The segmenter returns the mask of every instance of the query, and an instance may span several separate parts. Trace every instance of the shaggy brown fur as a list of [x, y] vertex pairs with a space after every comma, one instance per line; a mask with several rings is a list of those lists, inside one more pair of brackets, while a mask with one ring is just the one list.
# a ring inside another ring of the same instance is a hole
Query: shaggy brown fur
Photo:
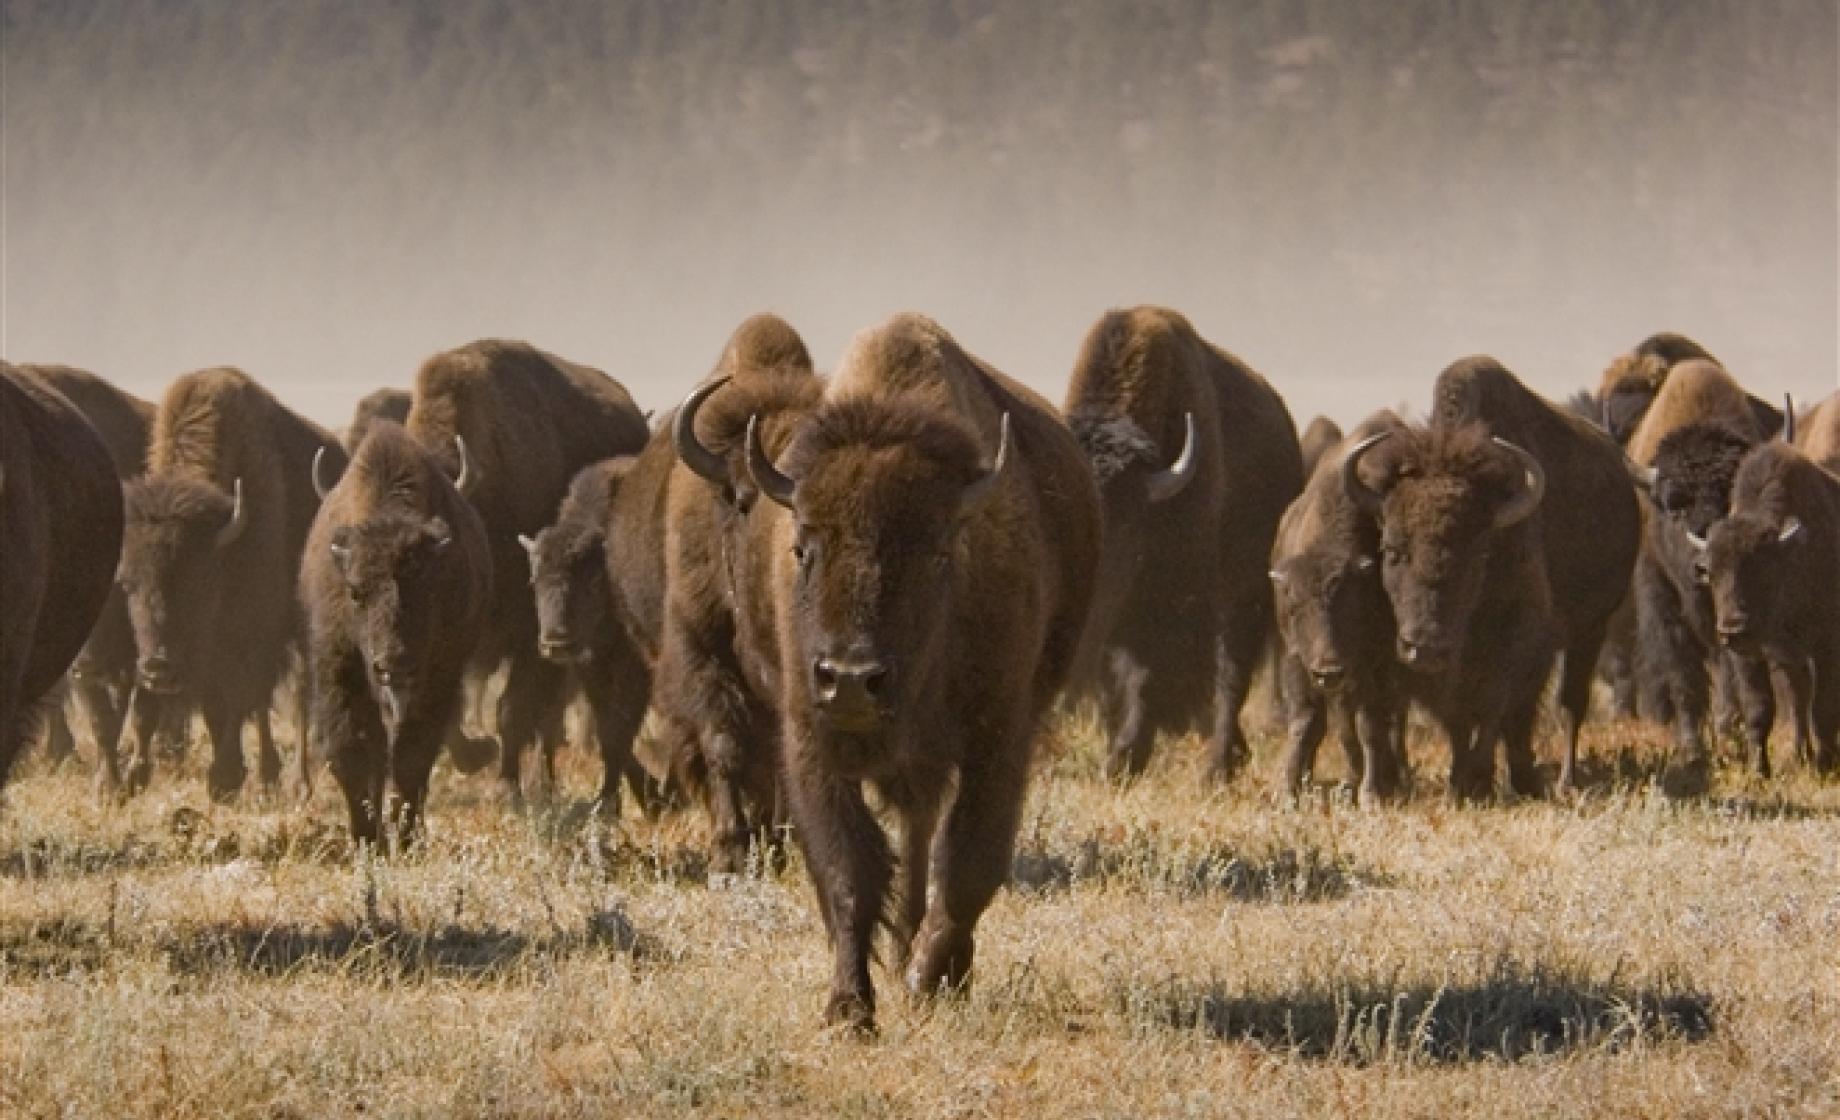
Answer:
[[[113, 584], [110, 595], [69, 675], [69, 691], [84, 718], [91, 741], [99, 745], [98, 757], [112, 757], [132, 686], [135, 657], [134, 640], [124, 598]], [[91, 373], [63, 365], [21, 365], [15, 369], [58, 392], [72, 403], [103, 439], [120, 478], [127, 479], [142, 472], [156, 407]], [[47, 748], [53, 758], [69, 757], [76, 741], [62, 704], [53, 703], [46, 714]]]
[[1397, 621], [1399, 651], [1418, 695], [1445, 730], [1452, 748], [1450, 790], [1460, 798], [1487, 798], [1494, 788], [1497, 743], [1505, 744], [1510, 781], [1517, 794], [1538, 794], [1541, 787], [1530, 744], [1539, 700], [1558, 648], [1560, 627], [1551, 598], [1537, 518], [1530, 516], [1504, 527], [1495, 521], [1530, 485], [1521, 461], [1494, 441], [1483, 424], [1453, 428], [1408, 429], [1381, 442], [1357, 461], [1359, 489], [1350, 496], [1381, 520], [1383, 581]]
[[[1302, 457], [1291, 417], [1278, 394], [1242, 361], [1202, 339], [1183, 316], [1162, 307], [1141, 307], [1104, 314], [1084, 339], [1063, 409], [1088, 458], [1104, 504], [1106, 526], [1101, 573], [1081, 675], [1094, 674], [1111, 741], [1107, 772], [1128, 777], [1147, 766], [1156, 734], [1205, 727], [1212, 778], [1231, 779], [1250, 757], [1239, 717], [1254, 669], [1271, 639], [1272, 601], [1266, 570], [1282, 510], [1302, 489]], [[1183, 489], [1161, 503], [1150, 501], [1147, 481], [1174, 461], [1183, 445], [1186, 415], [1194, 417], [1196, 472]]]
[[1825, 774], [1840, 768], [1840, 480], [1780, 441], [1770, 441], [1748, 454], [1736, 475], [1729, 516], [1710, 531], [1702, 575], [1710, 587], [1720, 641], [1732, 647], [1757, 651], [1786, 676], [1794, 703], [1798, 752]]
[[1563, 791], [1575, 788], [1578, 735], [1588, 712], [1592, 682], [1612, 615], [1627, 598], [1641, 537], [1641, 509], [1621, 451], [1603, 431], [1531, 391], [1494, 358], [1480, 355], [1457, 360], [1439, 375], [1433, 391], [1432, 427], [1453, 428], [1480, 421], [1495, 435], [1529, 451], [1545, 468], [1547, 492], [1529, 527], [1544, 548], [1544, 564], [1564, 656], [1558, 697], [1566, 722], [1566, 739], [1558, 785]]
[[1642, 341], [1628, 354], [1615, 359], [1603, 374], [1597, 395], [1599, 421], [1619, 444], [1626, 444], [1655, 398], [1671, 369], [1682, 362], [1699, 359], [1716, 362], [1699, 344], [1684, 336], [1670, 332], [1660, 332]]
[[1313, 476], [1317, 465], [1325, 454], [1343, 443], [1344, 433], [1338, 424], [1328, 417], [1319, 415], [1312, 419], [1300, 437], [1300, 446], [1303, 468], [1303, 477], [1307, 480]]
[[1288, 735], [1279, 789], [1286, 794], [1296, 794], [1307, 777], [1331, 715], [1337, 719], [1340, 742], [1363, 803], [1372, 803], [1400, 793], [1405, 775], [1403, 752], [1404, 680], [1393, 651], [1397, 627], [1380, 577], [1378, 524], [1345, 492], [1340, 479], [1341, 461], [1353, 447], [1372, 435], [1404, 429], [1399, 417], [1387, 410], [1363, 422], [1341, 443], [1322, 452], [1302, 494], [1286, 509], [1273, 548], [1271, 573], [1283, 650], [1278, 669]]
[[[311, 478], [313, 458], [323, 447], [333, 473], [343, 468], [345, 454], [330, 434], [292, 412], [240, 370], [220, 367], [184, 375], [168, 389], [156, 417], [145, 475], [129, 483], [121, 572], [136, 639], [139, 679], [128, 717], [129, 760], [123, 776], [130, 789], [143, 787], [150, 773], [150, 736], [165, 720], [162, 710], [174, 703], [194, 703], [204, 716], [215, 752], [207, 780], [213, 797], [228, 797], [241, 787], [246, 773], [241, 746], [241, 726], [253, 716], [257, 721], [262, 781], [271, 786], [279, 780], [280, 761], [268, 728], [268, 704], [300, 632], [301, 613], [293, 591], [302, 547], [319, 503]], [[234, 493], [241, 483], [244, 525], [232, 531]], [[300, 757], [303, 785], [308, 777], [304, 742]]]
[[521, 341], [482, 340], [429, 357], [417, 374], [406, 430], [454, 476], [459, 466], [455, 437], [463, 438], [470, 463], [466, 496], [483, 519], [495, 575], [488, 628], [475, 669], [483, 676], [508, 661], [506, 684], [498, 705], [500, 779], [510, 798], [520, 797], [522, 751], [542, 737], [544, 778], [552, 778], [552, 754], [560, 739], [566, 677], [538, 653], [536, 607], [522, 579], [529, 566], [518, 536], [535, 534], [551, 521], [576, 472], [597, 461], [638, 452], [651, 434], [641, 413], [621, 385], [600, 371], [547, 354]]
[[109, 452], [96, 432], [66, 398], [0, 362], [0, 696], [0, 787], [4, 784], [25, 735], [29, 712], [65, 673], [80, 650], [108, 595], [120, 548], [123, 521], [121, 493]]
[[1796, 418], [1795, 447], [1814, 463], [1835, 474], [1840, 474], [1840, 392], [1827, 397], [1804, 415]]
[[[753, 525], [760, 543], [748, 551], [747, 634], [772, 635], [774, 643], [749, 655], [779, 671], [786, 793], [832, 943], [835, 964], [826, 1018], [866, 1028], [874, 1023], [869, 944], [878, 922], [891, 924], [897, 961], [910, 961], [908, 987], [924, 995], [965, 984], [974, 958], [974, 925], [1008, 875], [1034, 735], [1072, 669], [1099, 562], [1099, 509], [1083, 453], [1047, 402], [965, 354], [941, 328], [921, 316], [903, 315], [856, 337], [820, 407], [794, 430], [781, 462], [796, 482], [788, 509], [762, 502]], [[1008, 467], [981, 501], [965, 507], [969, 485], [986, 477], [1004, 415], [1012, 428]], [[903, 821], [899, 862], [863, 797], [866, 781]]]
[[785, 431], [816, 404], [822, 389], [804, 345], [792, 328], [776, 316], [760, 313], [743, 322], [730, 339], [708, 381], [726, 376], [730, 381], [706, 400], [692, 419], [696, 440], [723, 462], [717, 483], [678, 461], [667, 486], [665, 525], [665, 607], [654, 701], [678, 727], [693, 729], [703, 759], [712, 832], [712, 863], [720, 871], [742, 870], [751, 844], [783, 814], [777, 798], [775, 717], [766, 697], [775, 685], [749, 670], [742, 657], [736, 576], [748, 564], [749, 527], [759, 497], [746, 468], [744, 437], [750, 418], [756, 416], [771, 445], [777, 447]]
[[[391, 420], [374, 423], [344, 477], [328, 496], [314, 524], [300, 576], [300, 595], [308, 615], [315, 721], [326, 756], [345, 795], [353, 838], [378, 843], [387, 825], [406, 840], [416, 834], [432, 764], [457, 723], [467, 663], [485, 630], [493, 573], [482, 522], [429, 453]], [[385, 804], [391, 785], [401, 802], [393, 812]]]
[[360, 399], [354, 410], [353, 417], [344, 436], [344, 442], [348, 451], [354, 453], [362, 443], [371, 425], [380, 420], [389, 420], [401, 424], [405, 423], [413, 401], [413, 394], [407, 390], [391, 388], [381, 388]]

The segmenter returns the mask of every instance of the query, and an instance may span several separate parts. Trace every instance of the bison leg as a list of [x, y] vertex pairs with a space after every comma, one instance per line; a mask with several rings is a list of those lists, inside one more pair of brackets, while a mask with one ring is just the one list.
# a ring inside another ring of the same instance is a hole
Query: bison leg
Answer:
[[1757, 654], [1742, 654], [1726, 651], [1724, 659], [1729, 663], [1739, 704], [1742, 710], [1747, 749], [1753, 771], [1764, 780], [1770, 777], [1768, 741], [1775, 722], [1776, 702], [1771, 672], [1767, 661]]
[[1216, 649], [1216, 671], [1214, 724], [1210, 738], [1208, 776], [1213, 782], [1230, 783], [1249, 763], [1252, 755], [1239, 719], [1254, 675], [1270, 634], [1270, 594], [1267, 580], [1257, 579], [1258, 596], [1240, 602], [1223, 616], [1228, 623]]
[[422, 838], [425, 807], [431, 771], [443, 745], [445, 726], [453, 719], [455, 706], [448, 697], [424, 697], [422, 708], [399, 726], [396, 740], [389, 752], [391, 778], [398, 800], [393, 807], [391, 829], [396, 847], [405, 848]]
[[1282, 692], [1286, 709], [1287, 741], [1281, 769], [1280, 794], [1292, 798], [1299, 793], [1312, 767], [1315, 754], [1325, 734], [1327, 720], [1326, 697], [1312, 686], [1300, 660], [1288, 655], [1281, 660]]
[[788, 781], [798, 842], [804, 852], [833, 948], [833, 975], [824, 1021], [863, 1030], [874, 1029], [874, 994], [869, 970], [871, 943], [892, 878], [892, 858], [886, 838], [865, 803], [859, 783], [838, 780], [809, 768]]
[[1830, 776], [1840, 769], [1840, 680], [1832, 670], [1840, 668], [1840, 657], [1824, 661], [1816, 661], [1812, 667], [1812, 698], [1809, 704], [1814, 743], [1812, 754], [1815, 771], [1824, 776]]
[[1641, 661], [1646, 678], [1658, 682], [1663, 705], [1673, 718], [1673, 749], [1661, 779], [1663, 792], [1670, 797], [1703, 796], [1710, 782], [1710, 764], [1701, 730], [1707, 713], [1709, 687], [1706, 670], [1706, 651], [1687, 623], [1684, 606], [1670, 580], [1656, 562], [1644, 556], [1637, 569], [1638, 615]]
[[70, 675], [65, 675], [41, 702], [45, 710], [43, 735], [47, 758], [55, 765], [76, 756], [75, 741], [68, 715], [68, 702], [73, 690]]
[[1814, 680], [1811, 662], [1792, 660], [1780, 666], [1784, 679], [1792, 715], [1793, 737], [1793, 754], [1798, 764], [1808, 768], [1813, 766], [1812, 702]]
[[625, 782], [635, 799], [648, 814], [654, 812], [658, 791], [633, 751], [633, 743], [643, 721], [651, 690], [651, 673], [643, 657], [626, 642], [609, 643], [579, 674], [592, 713], [593, 730], [604, 766], [599, 801], [600, 814], [615, 820], [621, 813], [621, 782]]
[[236, 795], [247, 779], [247, 768], [242, 749], [242, 729], [245, 716], [221, 698], [209, 697], [201, 706], [212, 745], [213, 757], [207, 772], [207, 791], [214, 800], [225, 801]]
[[988, 745], [989, 753], [967, 759], [942, 830], [938, 832], [933, 851], [934, 890], [906, 977], [909, 990], [918, 995], [933, 995], [941, 990], [960, 991], [967, 986], [975, 954], [974, 927], [999, 888], [1009, 879], [1028, 770], [1028, 730], [1024, 728], [1002, 728]]
[[124, 794], [131, 795], [145, 790], [150, 783], [154, 743], [158, 732], [169, 724], [168, 708], [183, 707], [183, 702], [176, 697], [160, 696], [144, 688], [136, 687], [131, 691], [126, 718], [127, 765], [118, 775], [109, 773], [115, 758], [112, 750], [104, 754], [104, 782], [117, 785]]
[[500, 759], [500, 782], [514, 801], [521, 797], [520, 763], [523, 751], [535, 742], [544, 721], [561, 708], [566, 677], [562, 669], [539, 656], [533, 647], [520, 650], [512, 656], [498, 710], [501, 744]]
[[314, 721], [328, 765], [345, 796], [353, 840], [377, 844], [384, 789], [382, 760], [387, 748], [382, 718], [371, 692], [360, 656], [350, 655], [319, 658], [315, 667]]
[[1360, 800], [1362, 805], [1373, 805], [1397, 797], [1403, 790], [1403, 720], [1388, 706], [1367, 698], [1356, 707], [1356, 723], [1363, 755]]
[[111, 685], [104, 676], [96, 674], [86, 674], [73, 680], [73, 697], [88, 735], [97, 748], [99, 780], [109, 789], [116, 788], [120, 781], [118, 748], [126, 713], [122, 697], [127, 693]]
[[1544, 791], [1536, 761], [1532, 743], [1538, 712], [1538, 694], [1517, 705], [1504, 721], [1501, 737], [1507, 765], [1510, 788], [1520, 797], [1539, 797]]
[[905, 970], [911, 958], [914, 942], [926, 913], [930, 853], [940, 816], [940, 791], [928, 790], [903, 797], [900, 804], [902, 825], [901, 848], [898, 867], [899, 877], [899, 892], [891, 929], [892, 952], [889, 966], [898, 973]]
[[1108, 780], [1129, 780], [1142, 774], [1147, 767], [1152, 751], [1155, 729], [1149, 718], [1146, 693], [1151, 679], [1147, 667], [1125, 650], [1116, 648], [1106, 655], [1106, 669], [1102, 690], [1107, 725], [1111, 738], [1103, 773]]
[[1577, 755], [1581, 730], [1588, 714], [1592, 686], [1594, 682], [1599, 655], [1604, 643], [1604, 633], [1601, 626], [1595, 633], [1584, 637], [1565, 650], [1558, 696], [1565, 720], [1565, 746], [1558, 783], [1559, 791], [1569, 792], [1577, 789]]
[[264, 791], [272, 793], [279, 787], [282, 770], [282, 761], [275, 745], [272, 729], [270, 707], [264, 706], [256, 711], [255, 718], [258, 741], [258, 776]]

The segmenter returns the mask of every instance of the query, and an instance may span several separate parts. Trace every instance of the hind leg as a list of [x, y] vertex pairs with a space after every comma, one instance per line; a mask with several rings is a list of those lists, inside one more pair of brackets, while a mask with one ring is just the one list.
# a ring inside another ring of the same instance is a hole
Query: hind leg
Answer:
[[1148, 716], [1148, 699], [1146, 695], [1151, 675], [1145, 665], [1124, 649], [1113, 649], [1106, 653], [1103, 688], [1110, 740], [1103, 774], [1110, 780], [1130, 779], [1141, 775], [1148, 765], [1151, 755], [1155, 730]]
[[1268, 580], [1257, 579], [1258, 597], [1242, 601], [1223, 615], [1224, 630], [1216, 646], [1215, 712], [1209, 747], [1208, 778], [1219, 783], [1231, 782], [1249, 763], [1252, 755], [1239, 718], [1270, 631], [1271, 615]]
[[1568, 793], [1576, 790], [1578, 746], [1582, 727], [1588, 715], [1591, 690], [1604, 637], [1600, 630], [1575, 643], [1564, 652], [1558, 698], [1564, 717], [1564, 753], [1557, 785], [1558, 791]]
[[263, 791], [272, 793], [279, 787], [282, 763], [273, 738], [269, 708], [265, 706], [256, 710], [255, 719], [258, 741], [258, 774]]

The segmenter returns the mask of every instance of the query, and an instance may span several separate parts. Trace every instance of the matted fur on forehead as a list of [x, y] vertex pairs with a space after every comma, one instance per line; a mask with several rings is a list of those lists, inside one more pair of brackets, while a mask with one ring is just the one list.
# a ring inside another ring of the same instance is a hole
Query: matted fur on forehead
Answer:
[[1519, 492], [1525, 486], [1520, 461], [1493, 442], [1489, 429], [1482, 423], [1469, 423], [1453, 429], [1404, 427], [1371, 449], [1361, 460], [1360, 474], [1383, 493], [1403, 478], [1428, 479], [1448, 479], [1475, 487], [1500, 499]]
[[1757, 443], [1752, 433], [1725, 421], [1703, 421], [1689, 424], [1669, 433], [1658, 445], [1652, 464], [1662, 478], [1678, 480], [1706, 480], [1721, 479], [1728, 483], [1735, 475], [1741, 461]]
[[1097, 483], [1102, 486], [1135, 464], [1157, 467], [1161, 462], [1156, 444], [1137, 422], [1128, 417], [1082, 410], [1069, 416], [1068, 423], [1088, 460]]
[[967, 484], [982, 475], [988, 465], [969, 426], [926, 401], [901, 395], [860, 395], [827, 400], [800, 425], [779, 468], [795, 479], [804, 477], [820, 457], [848, 448], [870, 449], [905, 448]]

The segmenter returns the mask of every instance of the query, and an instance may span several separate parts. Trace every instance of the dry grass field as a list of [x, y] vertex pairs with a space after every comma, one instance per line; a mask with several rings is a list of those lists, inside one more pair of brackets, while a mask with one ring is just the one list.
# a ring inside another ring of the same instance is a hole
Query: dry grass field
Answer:
[[1581, 802], [1454, 810], [1435, 795], [1436, 750], [1415, 750], [1421, 795], [1399, 810], [1358, 811], [1326, 788], [1289, 808], [1263, 793], [1275, 743], [1263, 742], [1259, 780], [1211, 797], [1200, 792], [1194, 744], [1170, 744], [1146, 780], [1122, 792], [1100, 782], [1091, 729], [1068, 723], [1040, 766], [1011, 888], [984, 918], [976, 987], [964, 999], [915, 1007], [882, 976], [881, 1034], [865, 1041], [818, 1026], [829, 962], [803, 869], [709, 881], [697, 815], [603, 827], [589, 813], [592, 765], [569, 753], [560, 795], [510, 812], [477, 780], [439, 772], [427, 847], [391, 862], [352, 853], [329, 777], [305, 809], [288, 802], [211, 806], [193, 761], [123, 809], [98, 806], [85, 768], [27, 765], [0, 810], [0, 1115], [25, 1117], [712, 1116], [1840, 1116], [1840, 790], [1795, 773], [1766, 788], [1727, 767], [1707, 804], [1676, 808], [1646, 792], [1657, 744], [1631, 728], [1600, 731], [1589, 744], [1594, 792]]

